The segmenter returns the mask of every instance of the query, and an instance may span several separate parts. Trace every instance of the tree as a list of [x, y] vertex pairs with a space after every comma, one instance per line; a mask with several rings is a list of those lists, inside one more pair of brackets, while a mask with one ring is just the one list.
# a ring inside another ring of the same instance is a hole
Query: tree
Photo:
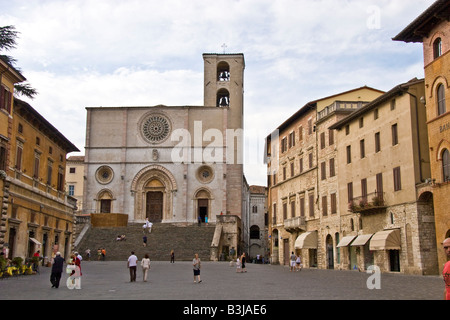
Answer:
[[[13, 25], [8, 26], [0, 27], [0, 51], [8, 51], [15, 48], [17, 43], [16, 40], [18, 36], [19, 32], [15, 28]], [[27, 97], [33, 99], [37, 92], [30, 84], [26, 83], [22, 83], [18, 84], [15, 84], [15, 92], [20, 95], [26, 96]], [[15, 65], [17, 60], [10, 56], [1, 54], [0, 57], [1, 59], [20, 71]]]

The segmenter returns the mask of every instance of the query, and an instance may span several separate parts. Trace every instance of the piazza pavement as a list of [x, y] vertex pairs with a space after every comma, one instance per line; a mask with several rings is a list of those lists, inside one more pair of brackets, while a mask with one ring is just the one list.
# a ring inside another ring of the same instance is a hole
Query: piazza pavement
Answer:
[[[202, 262], [201, 283], [194, 283], [193, 278], [192, 265], [191, 261], [176, 261], [172, 264], [168, 261], [152, 261], [147, 283], [142, 281], [142, 271], [138, 262], [136, 282], [130, 283], [126, 261], [82, 261], [81, 290], [70, 289], [65, 285], [69, 274], [63, 273], [59, 289], [51, 288], [50, 277], [51, 268], [41, 266], [39, 274], [14, 277], [0, 280], [0, 300], [181, 300], [186, 301], [215, 300], [246, 301], [291, 300], [443, 300], [444, 284], [442, 277], [434, 276], [407, 275], [395, 273], [381, 273], [376, 280], [371, 273], [346, 270], [303, 269], [297, 272], [290, 272], [289, 266], [247, 263], [247, 273], [237, 273], [235, 267], [231, 267], [228, 262]], [[368, 284], [378, 284], [379, 288], [368, 289]]]

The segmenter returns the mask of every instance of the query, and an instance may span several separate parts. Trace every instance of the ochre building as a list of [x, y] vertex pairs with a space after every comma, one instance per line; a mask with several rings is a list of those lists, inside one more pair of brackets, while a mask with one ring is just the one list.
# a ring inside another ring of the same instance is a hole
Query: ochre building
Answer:
[[384, 92], [368, 87], [362, 87], [342, 93], [309, 102], [278, 127], [266, 139], [266, 158], [268, 174], [268, 195], [267, 206], [269, 214], [269, 231], [271, 262], [288, 265], [291, 252], [301, 256], [304, 267], [335, 268], [346, 267], [335, 248], [342, 234], [339, 209], [339, 189], [337, 183], [338, 168], [337, 159], [337, 138], [334, 131], [327, 129], [331, 124], [380, 96]]
[[71, 252], [74, 215], [76, 208], [76, 200], [65, 193], [65, 177], [66, 155], [71, 152], [79, 150], [29, 104], [21, 100], [14, 98], [10, 131], [9, 152], [6, 163], [6, 176], [4, 180], [3, 208], [6, 208], [6, 222], [3, 248], [9, 258], [19, 257], [26, 258], [30, 257], [39, 250], [45, 264], [57, 250], [67, 258]]
[[438, 249], [438, 265], [441, 273], [447, 259], [442, 248], [442, 243], [445, 238], [450, 237], [450, 143], [450, 21], [450, 2], [445, 0], [438, 0], [405, 28], [393, 40], [423, 44], [425, 79], [425, 92], [423, 100], [426, 104], [427, 127], [428, 129], [431, 176], [428, 189], [434, 205], [436, 232], [436, 242]]

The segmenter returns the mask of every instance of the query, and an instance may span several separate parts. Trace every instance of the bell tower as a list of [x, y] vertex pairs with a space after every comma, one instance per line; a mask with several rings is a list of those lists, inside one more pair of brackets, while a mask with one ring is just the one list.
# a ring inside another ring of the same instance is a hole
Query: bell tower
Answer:
[[243, 108], [244, 78], [244, 72], [245, 66], [244, 55], [241, 53], [217, 54], [207, 53], [203, 54], [204, 64], [204, 106], [210, 107], [229, 108], [230, 116], [228, 120], [228, 127], [234, 129], [243, 129]]
[[223, 164], [224, 180], [226, 184], [226, 199], [223, 204], [224, 210], [228, 214], [234, 215], [242, 217], [242, 193], [244, 180], [243, 167], [243, 127], [244, 123], [243, 118], [244, 105], [243, 100], [244, 86], [244, 72], [245, 66], [244, 55], [241, 53], [225, 53], [221, 54], [213, 53], [203, 53], [204, 65], [204, 107], [219, 108], [223, 110], [223, 128], [225, 148], [227, 153], [226, 162]]

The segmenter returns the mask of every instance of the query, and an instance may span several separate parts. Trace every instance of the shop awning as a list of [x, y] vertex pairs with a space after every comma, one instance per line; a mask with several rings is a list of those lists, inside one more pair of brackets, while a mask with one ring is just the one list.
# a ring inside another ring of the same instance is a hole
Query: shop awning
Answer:
[[364, 246], [370, 239], [373, 235], [374, 234], [363, 234], [363, 235], [356, 236], [358, 237], [352, 242], [351, 246]]
[[311, 232], [305, 232], [299, 235], [296, 240], [295, 243], [295, 249], [317, 249], [317, 234], [316, 230]]
[[356, 236], [347, 236], [343, 237], [337, 246], [338, 247], [343, 247], [348, 246], [351, 242]]
[[369, 250], [400, 250], [401, 248], [400, 229], [393, 229], [391, 230], [386, 230], [375, 233], [370, 241], [370, 245]]
[[31, 237], [29, 238], [30, 240], [31, 241], [37, 245], [39, 245], [40, 247], [41, 243], [39, 241], [34, 238]]

